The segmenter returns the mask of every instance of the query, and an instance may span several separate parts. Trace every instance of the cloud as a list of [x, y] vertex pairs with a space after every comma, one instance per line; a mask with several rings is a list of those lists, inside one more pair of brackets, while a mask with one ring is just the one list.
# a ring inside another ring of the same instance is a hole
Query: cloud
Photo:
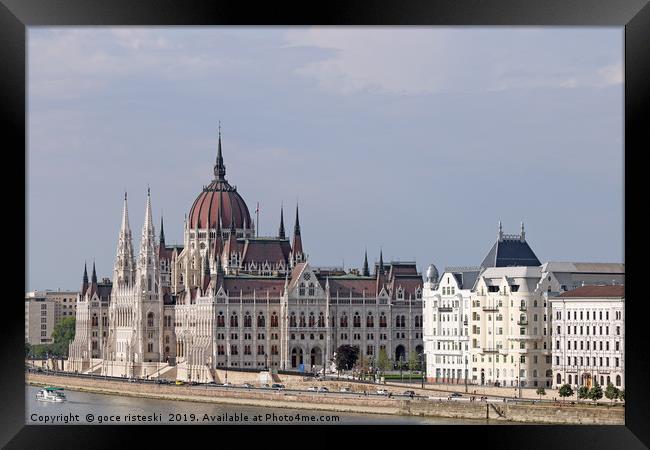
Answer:
[[581, 87], [599, 87], [620, 83], [622, 51], [615, 46], [622, 37], [611, 30], [592, 30], [593, 35], [605, 33], [612, 42], [607, 48], [613, 48], [605, 56], [609, 64], [599, 67], [581, 55], [588, 49], [593, 49], [593, 39], [583, 32], [564, 29], [555, 31], [555, 39], [549, 39], [550, 33], [535, 29], [511, 29], [506, 33], [500, 28], [370, 28], [327, 27], [323, 28], [293, 29], [286, 32], [285, 39], [288, 46], [306, 46], [330, 50], [323, 59], [304, 65], [295, 71], [299, 75], [315, 79], [321, 88], [342, 94], [370, 90], [391, 93], [413, 94], [463, 92], [484, 92], [523, 88], [554, 87], [568, 88]]

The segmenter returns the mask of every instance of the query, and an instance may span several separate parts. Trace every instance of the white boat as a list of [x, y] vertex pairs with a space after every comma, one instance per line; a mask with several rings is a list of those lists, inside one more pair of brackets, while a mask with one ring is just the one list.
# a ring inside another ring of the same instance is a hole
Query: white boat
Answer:
[[66, 398], [62, 388], [50, 387], [46, 387], [46, 388], [39, 390], [36, 395], [36, 399], [40, 401], [60, 403], [58, 402], [65, 402]]

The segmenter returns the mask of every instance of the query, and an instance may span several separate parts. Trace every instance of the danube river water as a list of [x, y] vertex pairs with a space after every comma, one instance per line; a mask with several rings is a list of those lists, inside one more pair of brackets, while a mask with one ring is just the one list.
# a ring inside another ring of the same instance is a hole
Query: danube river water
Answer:
[[409, 425], [425, 424], [432, 425], [461, 425], [504, 424], [499, 421], [473, 420], [376, 414], [342, 413], [338, 412], [226, 405], [207, 403], [164, 400], [90, 393], [66, 390], [67, 401], [62, 403], [49, 403], [36, 400], [37, 387], [26, 385], [26, 424], [204, 424], [341, 424], [354, 425], [369, 424], [380, 425], [384, 424]]

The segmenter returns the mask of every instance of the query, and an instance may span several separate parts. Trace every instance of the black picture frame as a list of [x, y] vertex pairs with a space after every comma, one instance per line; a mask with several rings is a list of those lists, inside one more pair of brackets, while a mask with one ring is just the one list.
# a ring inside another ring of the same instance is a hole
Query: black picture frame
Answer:
[[[4, 139], [6, 143], [4, 155], [5, 219], [14, 230], [26, 217], [26, 194], [21, 209], [19, 197], [12, 192], [20, 183], [7, 181], [7, 174], [19, 178], [21, 172], [26, 175], [26, 27], [70, 25], [439, 25], [625, 26], [625, 254], [627, 274], [626, 287], [626, 409], [624, 426], [532, 426], [516, 425], [505, 427], [479, 426], [437, 426], [433, 428], [354, 427], [358, 439], [347, 443], [366, 444], [365, 439], [382, 440], [390, 436], [398, 439], [398, 445], [417, 445], [412, 436], [417, 432], [424, 445], [437, 445], [442, 438], [452, 439], [444, 445], [491, 445], [503, 448], [646, 448], [650, 444], [648, 375], [650, 367], [643, 321], [649, 310], [640, 288], [640, 253], [648, 239], [644, 229], [645, 191], [640, 182], [643, 166], [641, 158], [650, 138], [650, 70], [650, 7], [647, 0], [608, 1], [604, 0], [516, 0], [374, 1], [302, 3], [300, 8], [289, 3], [269, 2], [252, 7], [245, 2], [148, 0], [133, 1], [69, 0], [0, 0], [0, 100]], [[0, 444], [7, 448], [103, 448], [134, 445], [138, 436], [148, 440], [145, 445], [170, 445], [172, 440], [180, 438], [181, 445], [202, 445], [199, 435], [207, 436], [209, 445], [216, 445], [216, 436], [228, 431], [237, 433], [234, 439], [272, 439], [276, 445], [297, 445], [287, 438], [287, 427], [264, 428], [264, 432], [247, 434], [242, 427], [219, 426], [218, 431], [208, 426], [188, 428], [183, 427], [107, 426], [25, 426], [25, 407], [23, 357], [23, 308], [18, 300], [24, 291], [5, 299], [2, 348], [3, 384]], [[330, 431], [312, 426], [301, 429], [331, 445], [345, 445]], [[12, 266], [17, 268], [16, 255], [27, 254], [24, 247], [13, 252]], [[5, 235], [7, 239], [19, 246], [21, 238]], [[18, 204], [10, 206], [11, 198]], [[631, 292], [634, 284], [637, 294]]]

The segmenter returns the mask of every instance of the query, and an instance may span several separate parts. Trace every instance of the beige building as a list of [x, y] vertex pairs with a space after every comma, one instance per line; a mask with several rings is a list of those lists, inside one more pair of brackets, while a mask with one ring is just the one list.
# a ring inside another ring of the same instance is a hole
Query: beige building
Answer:
[[74, 291], [32, 291], [25, 294], [25, 341], [31, 345], [48, 344], [52, 343], [52, 333], [55, 326], [62, 319], [69, 316], [74, 317], [76, 312], [76, 308], [77, 298], [79, 293]]

